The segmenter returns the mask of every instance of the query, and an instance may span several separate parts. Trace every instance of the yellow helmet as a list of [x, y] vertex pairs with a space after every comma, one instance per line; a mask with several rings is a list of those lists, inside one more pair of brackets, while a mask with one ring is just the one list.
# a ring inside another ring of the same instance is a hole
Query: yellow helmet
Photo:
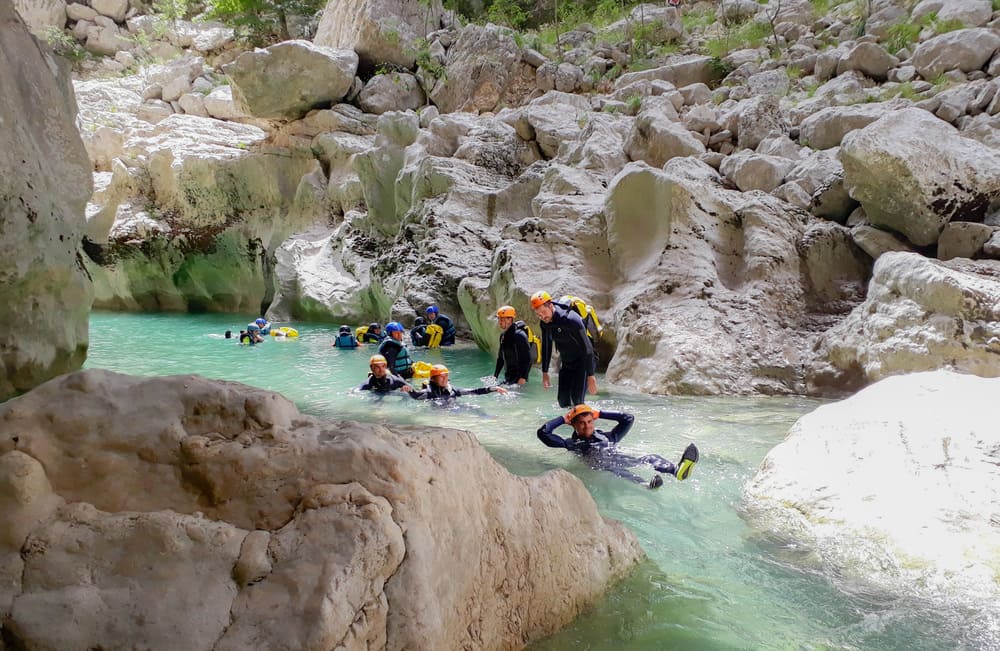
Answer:
[[550, 295], [547, 291], [542, 290], [537, 292], [531, 296], [530, 301], [532, 309], [535, 309], [542, 305], [551, 301], [552, 299]]
[[585, 404], [578, 404], [571, 408], [567, 413], [565, 417], [566, 420], [571, 423], [578, 417], [585, 414], [593, 414], [594, 418], [598, 418], [600, 412]]
[[382, 354], [371, 355], [369, 362], [370, 366], [378, 363], [387, 365], [387, 360]]
[[445, 365], [441, 364], [433, 364], [428, 375], [432, 378], [441, 375], [445, 375], [449, 374], [449, 370]]
[[507, 305], [505, 305], [500, 307], [497, 311], [496, 316], [499, 318], [507, 317], [512, 318], [516, 318], [516, 311], [514, 307]]

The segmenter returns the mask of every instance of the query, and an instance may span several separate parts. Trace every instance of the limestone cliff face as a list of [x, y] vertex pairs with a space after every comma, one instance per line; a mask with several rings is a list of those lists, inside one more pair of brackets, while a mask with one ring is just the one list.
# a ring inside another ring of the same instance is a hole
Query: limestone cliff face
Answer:
[[88, 315], [92, 300], [90, 282], [76, 252], [84, 222], [84, 210], [92, 189], [91, 166], [73, 120], [77, 110], [67, 72], [30, 34], [9, 1], [0, 2], [0, 170], [0, 297], [5, 326], [0, 333], [0, 400], [30, 388], [58, 374], [79, 368], [85, 359], [88, 341]]
[[[326, 421], [301, 414], [287, 398], [251, 387], [190, 376], [147, 379], [90, 369], [56, 379], [0, 407], [0, 553], [0, 616], [4, 636], [15, 648], [296, 649], [517, 649], [564, 626], [643, 556], [634, 535], [618, 523], [602, 518], [582, 482], [560, 470], [529, 478], [514, 477], [495, 462], [468, 431]], [[52, 617], [71, 608], [74, 617]]]

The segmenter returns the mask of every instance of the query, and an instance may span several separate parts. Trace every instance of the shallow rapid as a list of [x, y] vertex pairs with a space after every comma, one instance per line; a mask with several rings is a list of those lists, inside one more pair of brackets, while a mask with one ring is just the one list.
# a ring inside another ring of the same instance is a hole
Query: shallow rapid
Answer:
[[[561, 467], [581, 478], [604, 514], [627, 524], [638, 536], [650, 560], [607, 594], [603, 602], [552, 638], [532, 645], [535, 650], [788, 649], [936, 649], [976, 648], [963, 640], [960, 614], [933, 611], [912, 599], [890, 599], [839, 586], [809, 563], [808, 554], [771, 544], [765, 536], [749, 527], [739, 516], [740, 490], [770, 448], [782, 440], [794, 421], [819, 403], [804, 399], [650, 397], [610, 386], [600, 377], [601, 391], [592, 403], [599, 408], [626, 410], [636, 415], [637, 423], [622, 445], [626, 452], [657, 453], [675, 460], [688, 441], [696, 441], [703, 455], [691, 479], [682, 483], [669, 478], [656, 492], [585, 466], [570, 452], [545, 448], [534, 435], [540, 423], [562, 412], [555, 405], [555, 390], [543, 391], [537, 369], [525, 391], [463, 398], [454, 409], [442, 409], [395, 394], [379, 400], [351, 390], [365, 380], [371, 345], [348, 351], [331, 348], [337, 326], [299, 325], [299, 339], [267, 341], [254, 347], [238, 346], [235, 338], [251, 315], [142, 315], [98, 312], [91, 315], [91, 345], [86, 366], [139, 375], [198, 374], [213, 378], [237, 381], [284, 393], [305, 412], [324, 417], [444, 426], [472, 430], [498, 461], [515, 474], [530, 475]], [[492, 380], [493, 359], [469, 343], [442, 350], [413, 350], [413, 359], [448, 364], [454, 386], [473, 387]], [[221, 337], [230, 328], [235, 339]]]

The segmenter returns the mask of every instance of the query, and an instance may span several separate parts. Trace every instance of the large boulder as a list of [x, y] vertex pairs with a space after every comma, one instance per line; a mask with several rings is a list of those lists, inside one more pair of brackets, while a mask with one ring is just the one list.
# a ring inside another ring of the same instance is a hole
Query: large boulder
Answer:
[[0, 300], [9, 326], [0, 333], [0, 400], [32, 387], [56, 375], [79, 368], [85, 359], [88, 342], [88, 316], [92, 299], [91, 286], [76, 251], [85, 222], [83, 213], [92, 190], [91, 166], [74, 121], [77, 109], [67, 68], [33, 38], [10, 2], [0, 3], [0, 115], [5, 125], [0, 131], [0, 208], [0, 256], [6, 261], [0, 274]]
[[911, 13], [911, 19], [917, 21], [933, 13], [938, 21], [947, 22], [957, 21], [968, 27], [983, 27], [990, 21], [993, 13], [992, 3], [988, 0], [921, 0], [913, 9]]
[[750, 523], [777, 545], [796, 549], [788, 561], [807, 564], [799, 569], [828, 576], [845, 592], [895, 604], [901, 599], [918, 601], [934, 612], [962, 613], [962, 637], [970, 648], [994, 648], [1000, 614], [1000, 578], [995, 570], [1000, 536], [996, 521], [1000, 492], [1000, 429], [996, 425], [994, 406], [1000, 380], [941, 371], [888, 378], [841, 402], [822, 406], [799, 420], [784, 441], [770, 452], [744, 491], [743, 507]]
[[920, 44], [913, 53], [912, 62], [918, 72], [924, 79], [934, 80], [943, 73], [953, 70], [968, 72], [982, 69], [1000, 46], [1000, 35], [994, 30], [986, 28], [974, 28], [954, 31], [939, 35]]
[[373, 76], [364, 87], [357, 98], [358, 104], [365, 112], [378, 115], [390, 111], [398, 111], [415, 110], [423, 106], [425, 99], [424, 93], [416, 77], [407, 73], [395, 72]]
[[866, 103], [844, 106], [837, 106], [821, 109], [803, 120], [799, 126], [799, 142], [815, 149], [828, 149], [840, 145], [845, 135], [870, 124], [890, 111], [905, 107], [903, 103], [893, 101], [880, 103]]
[[440, 0], [429, 0], [425, 2], [398, 2], [394, 0], [329, 0], [319, 24], [313, 42], [321, 46], [355, 51], [367, 67], [373, 67], [383, 63], [395, 64], [408, 68], [413, 67], [420, 40], [440, 27], [443, 15]]
[[144, 648], [201, 650], [293, 647], [297, 649], [364, 648], [415, 649], [482, 648], [514, 649], [553, 632], [576, 616], [643, 555], [634, 536], [619, 524], [602, 518], [583, 484], [561, 470], [530, 478], [515, 477], [500, 467], [470, 433], [453, 430], [389, 429], [381, 425], [324, 421], [300, 413], [288, 399], [260, 389], [188, 376], [147, 379], [93, 370], [65, 376], [0, 407], [0, 469], [18, 471], [0, 474], [0, 506], [5, 527], [0, 535], [0, 567], [7, 569], [0, 595], [5, 641], [19, 648]]
[[437, 78], [429, 92], [430, 100], [444, 113], [462, 110], [471, 112], [490, 111], [498, 107], [509, 85], [516, 77], [519, 67], [521, 52], [510, 31], [491, 24], [483, 26], [469, 25], [462, 29], [456, 41], [448, 50], [443, 74]]
[[844, 138], [839, 157], [844, 166], [845, 184], [852, 198], [861, 202], [872, 224], [890, 228], [903, 234], [913, 243], [920, 246], [933, 244], [948, 221], [983, 221], [992, 202], [1000, 198], [1000, 152], [960, 135], [956, 129], [923, 110], [908, 108], [888, 115], [859, 130], [850, 133]]
[[655, 167], [661, 167], [669, 160], [675, 157], [696, 156], [705, 152], [705, 146], [682, 124], [654, 106], [650, 109], [642, 111], [637, 115], [625, 146], [625, 152], [632, 161], [642, 160]]
[[1000, 376], [1000, 268], [999, 261], [955, 259], [948, 262], [931, 260], [914, 253], [886, 252], [876, 260], [866, 300], [841, 322], [822, 334], [816, 345], [815, 358], [808, 370], [811, 391], [818, 393], [847, 392], [892, 375], [944, 368], [991, 377]]
[[660, 80], [670, 82], [677, 87], [681, 87], [696, 83], [702, 83], [709, 84], [721, 77], [719, 69], [711, 57], [702, 55], [674, 55], [667, 58], [663, 66], [647, 70], [627, 73], [620, 76], [615, 82], [615, 88], [619, 89], [641, 80]]
[[351, 90], [358, 65], [358, 57], [353, 51], [319, 46], [307, 41], [298, 40], [285, 42], [242, 54], [233, 62], [222, 67], [231, 80], [233, 100], [240, 111], [255, 117], [277, 119], [298, 119], [310, 110], [338, 102]]

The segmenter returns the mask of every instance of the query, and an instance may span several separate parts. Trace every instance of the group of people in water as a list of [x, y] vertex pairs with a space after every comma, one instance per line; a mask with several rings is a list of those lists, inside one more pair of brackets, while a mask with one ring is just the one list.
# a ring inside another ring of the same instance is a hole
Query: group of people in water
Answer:
[[[553, 351], [558, 351], [560, 360], [557, 394], [559, 406], [570, 408], [568, 412], [545, 423], [537, 431], [538, 438], [547, 446], [567, 449], [580, 455], [594, 468], [608, 470], [621, 477], [656, 488], [663, 484], [661, 472], [685, 480], [700, 456], [694, 443], [687, 446], [676, 464], [659, 455], [632, 456], [618, 452], [617, 445], [635, 423], [633, 416], [624, 412], [598, 411], [585, 403], [586, 393], [597, 393], [596, 371], [598, 360], [593, 341], [600, 336], [602, 329], [594, 309], [576, 297], [566, 296], [556, 302], [547, 291], [539, 291], [530, 297], [531, 308], [540, 321], [540, 339], [509, 305], [502, 306], [495, 312], [501, 331], [494, 378], [504, 377], [500, 384], [472, 389], [454, 388], [449, 381], [449, 369], [443, 364], [430, 365], [427, 383], [420, 390], [407, 382], [415, 376], [415, 365], [403, 341], [405, 327], [397, 321], [388, 322], [383, 330], [377, 322], [351, 331], [349, 326], [341, 326], [333, 347], [354, 348], [362, 344], [378, 344], [378, 352], [369, 359], [369, 376], [358, 389], [383, 394], [399, 391], [419, 400], [449, 401], [464, 395], [478, 395], [492, 392], [507, 393], [507, 388], [526, 385], [533, 364], [541, 363], [543, 388], [551, 388], [549, 372]], [[425, 310], [426, 318], [418, 317], [409, 333], [413, 346], [448, 346], [456, 341], [453, 321], [432, 305]], [[650, 465], [656, 473], [648, 482], [628, 469], [638, 465]], [[615, 423], [610, 432], [596, 429], [596, 420], [609, 420]], [[555, 431], [565, 424], [574, 430], [569, 437], [561, 437]]]

